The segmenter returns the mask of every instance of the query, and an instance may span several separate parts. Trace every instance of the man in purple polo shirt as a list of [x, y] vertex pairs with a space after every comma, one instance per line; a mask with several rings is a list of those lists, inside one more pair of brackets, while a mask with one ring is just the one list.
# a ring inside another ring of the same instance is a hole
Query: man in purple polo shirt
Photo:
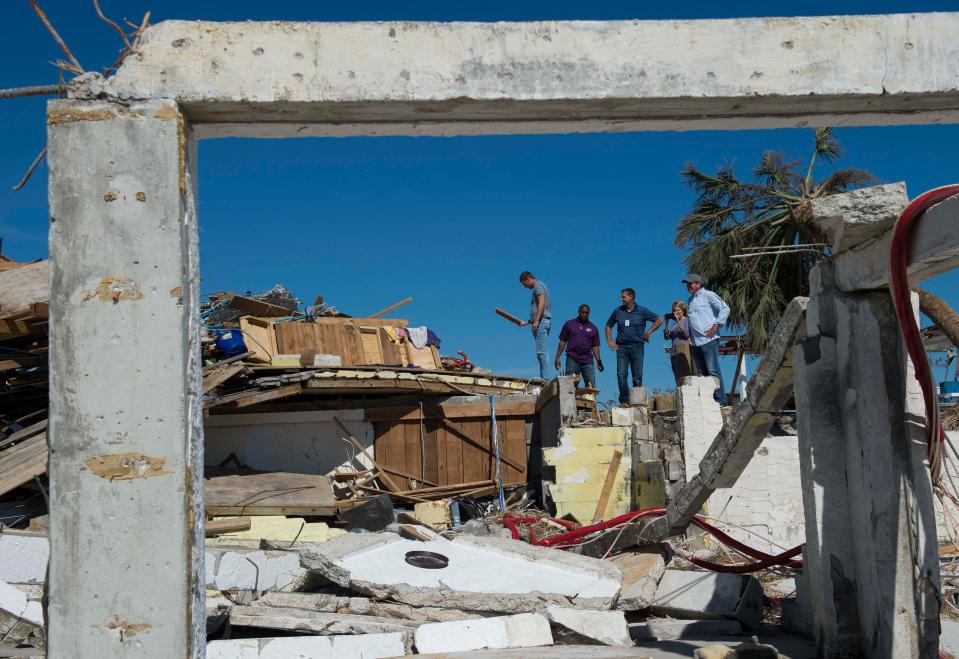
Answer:
[[577, 317], [566, 322], [559, 335], [559, 344], [555, 360], [555, 369], [560, 370], [560, 359], [565, 347], [566, 351], [565, 375], [580, 375], [586, 387], [595, 388], [594, 356], [600, 372], [605, 370], [599, 354], [599, 332], [596, 326], [589, 321], [590, 306], [584, 304], [579, 307]]

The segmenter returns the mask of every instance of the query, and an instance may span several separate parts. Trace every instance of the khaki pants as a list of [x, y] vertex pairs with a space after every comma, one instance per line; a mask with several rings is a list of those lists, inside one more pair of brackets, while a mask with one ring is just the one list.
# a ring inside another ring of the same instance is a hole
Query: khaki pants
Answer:
[[690, 343], [680, 343], [675, 346], [674, 353], [671, 357], [671, 364], [677, 387], [681, 386], [684, 378], [688, 376], [696, 375], [697, 371], [691, 355]]

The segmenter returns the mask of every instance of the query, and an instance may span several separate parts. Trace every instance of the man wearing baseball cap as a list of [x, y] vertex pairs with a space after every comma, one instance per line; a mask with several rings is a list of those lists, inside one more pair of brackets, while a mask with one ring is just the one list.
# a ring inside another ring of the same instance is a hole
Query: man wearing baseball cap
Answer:
[[719, 388], [714, 391], [714, 399], [721, 405], [728, 404], [719, 362], [719, 328], [726, 322], [731, 309], [717, 294], [704, 288], [701, 276], [690, 272], [682, 282], [690, 294], [688, 305], [688, 319], [690, 331], [691, 352], [697, 368], [700, 374], [708, 374], [718, 380]]

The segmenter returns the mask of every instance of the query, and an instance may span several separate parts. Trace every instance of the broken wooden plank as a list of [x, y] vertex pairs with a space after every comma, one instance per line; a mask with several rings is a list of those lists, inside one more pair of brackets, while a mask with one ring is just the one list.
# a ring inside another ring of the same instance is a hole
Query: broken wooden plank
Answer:
[[612, 455], [611, 461], [609, 466], [593, 518], [594, 522], [604, 519], [604, 515], [609, 502], [609, 500], [622, 457], [622, 451], [616, 449]]
[[233, 407], [241, 408], [272, 400], [280, 399], [299, 394], [302, 390], [301, 384], [293, 384], [274, 389], [266, 390], [248, 394], [242, 397], [231, 400], [228, 404]]
[[206, 394], [212, 391], [218, 386], [242, 371], [246, 368], [244, 364], [238, 362], [230, 364], [206, 373], [203, 378], [203, 393]]
[[0, 496], [30, 481], [35, 477], [46, 473], [48, 453], [45, 431], [3, 451], [0, 455]]
[[361, 454], [366, 456], [374, 467], [381, 472], [382, 479], [389, 489], [395, 493], [402, 490], [377, 463], [372, 456], [368, 453], [366, 449], [350, 432], [338, 417], [334, 416], [333, 419], [342, 431]]
[[46, 418], [19, 430], [4, 438], [0, 438], [0, 450], [15, 443], [28, 438], [42, 431], [46, 430], [48, 421]]
[[292, 314], [291, 310], [252, 298], [234, 294], [229, 294], [225, 297], [231, 297], [227, 306], [232, 309], [240, 311], [248, 315], [263, 317], [279, 317], [288, 316]]
[[388, 313], [413, 301], [413, 297], [408, 297], [375, 313], [368, 316], [368, 318], [373, 319], [381, 317]]
[[500, 308], [496, 308], [495, 313], [517, 325], [521, 325], [526, 322]]
[[250, 517], [237, 517], [224, 519], [206, 520], [204, 529], [206, 538], [228, 533], [247, 531], [251, 528], [252, 523]]
[[204, 504], [206, 513], [213, 516], [252, 515], [307, 515], [330, 516], [336, 513], [336, 503], [330, 479], [320, 475], [279, 472], [245, 472], [217, 475], [204, 479]]

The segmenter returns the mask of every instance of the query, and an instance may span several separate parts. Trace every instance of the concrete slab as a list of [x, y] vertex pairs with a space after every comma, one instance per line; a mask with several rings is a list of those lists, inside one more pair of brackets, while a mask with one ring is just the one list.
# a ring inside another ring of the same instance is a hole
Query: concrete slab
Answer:
[[733, 636], [743, 634], [742, 628], [739, 622], [734, 620], [695, 620], [651, 619], [645, 622], [629, 624], [630, 637], [635, 641], [668, 641], [686, 638], [703, 638], [721, 636]]
[[439, 622], [483, 617], [478, 614], [451, 609], [424, 606], [416, 607], [405, 604], [379, 601], [367, 598], [317, 593], [292, 592], [294, 593], [273, 592], [266, 594], [251, 603], [253, 607], [271, 607], [323, 612], [370, 616], [427, 622]]
[[748, 629], [757, 629], [762, 620], [762, 587], [755, 578], [744, 575], [667, 569], [661, 580], [651, 609], [654, 614], [668, 617], [688, 619], [735, 619]]
[[232, 589], [258, 591], [287, 590], [296, 590], [306, 580], [307, 572], [300, 564], [299, 555], [295, 552], [235, 549], [219, 547], [206, 549], [205, 572], [207, 588], [218, 590], [228, 590]]
[[0, 581], [19, 584], [43, 584], [46, 578], [47, 563], [49, 558], [49, 541], [45, 535], [29, 534], [19, 534], [14, 532], [6, 531], [0, 534]]
[[270, 607], [234, 606], [230, 611], [230, 622], [232, 626], [277, 630], [287, 630], [322, 635], [400, 633], [406, 638], [411, 638], [411, 632], [421, 624], [435, 624], [373, 616], [353, 615], [337, 612], [320, 612]]
[[[313, 573], [354, 591], [379, 597], [390, 596], [393, 600], [417, 606], [436, 606], [461, 610], [511, 613], [537, 611], [550, 604], [582, 608], [610, 609], [619, 592], [622, 581], [622, 569], [608, 562], [502, 538], [462, 536], [453, 541], [437, 540], [422, 542], [403, 539], [391, 533], [340, 536], [324, 543], [307, 547], [302, 552], [302, 564]], [[424, 569], [406, 562], [407, 552], [428, 551], [444, 555], [450, 562], [443, 569]]]
[[45, 635], [43, 612], [39, 602], [29, 600], [23, 592], [0, 580], [0, 643], [7, 645], [23, 642], [27, 642], [37, 647], [43, 647], [45, 642]]
[[206, 646], [206, 659], [375, 659], [404, 655], [405, 649], [402, 634], [368, 634], [359, 636], [315, 636], [239, 639], [210, 641]]
[[623, 570], [624, 576], [623, 585], [615, 608], [624, 611], [634, 611], [648, 608], [654, 601], [659, 582], [666, 569], [666, 555], [663, 549], [654, 545], [635, 549], [612, 557], [612, 562]]
[[579, 635], [606, 645], [619, 646], [623, 645], [630, 646], [632, 642], [624, 613], [620, 611], [598, 611], [575, 609], [555, 606], [551, 606], [546, 608], [546, 615], [549, 621]]
[[509, 616], [492, 617], [474, 620], [424, 624], [415, 631], [415, 644], [418, 653], [471, 651], [475, 650], [532, 647], [538, 647], [552, 645], [553, 639], [548, 620], [543, 615], [526, 613]]
[[814, 224], [827, 235], [832, 253], [837, 254], [848, 250], [891, 229], [901, 213], [909, 203], [905, 183], [900, 182], [891, 184], [862, 188], [848, 192], [812, 200], [810, 204]]
[[550, 659], [650, 659], [652, 655], [647, 651], [637, 649], [589, 645], [553, 645], [546, 650], [526, 649], [490, 650], [463, 652], [449, 652], [424, 654], [416, 655], [426, 659], [467, 659], [480, 656], [484, 659], [543, 659], [544, 655]]

